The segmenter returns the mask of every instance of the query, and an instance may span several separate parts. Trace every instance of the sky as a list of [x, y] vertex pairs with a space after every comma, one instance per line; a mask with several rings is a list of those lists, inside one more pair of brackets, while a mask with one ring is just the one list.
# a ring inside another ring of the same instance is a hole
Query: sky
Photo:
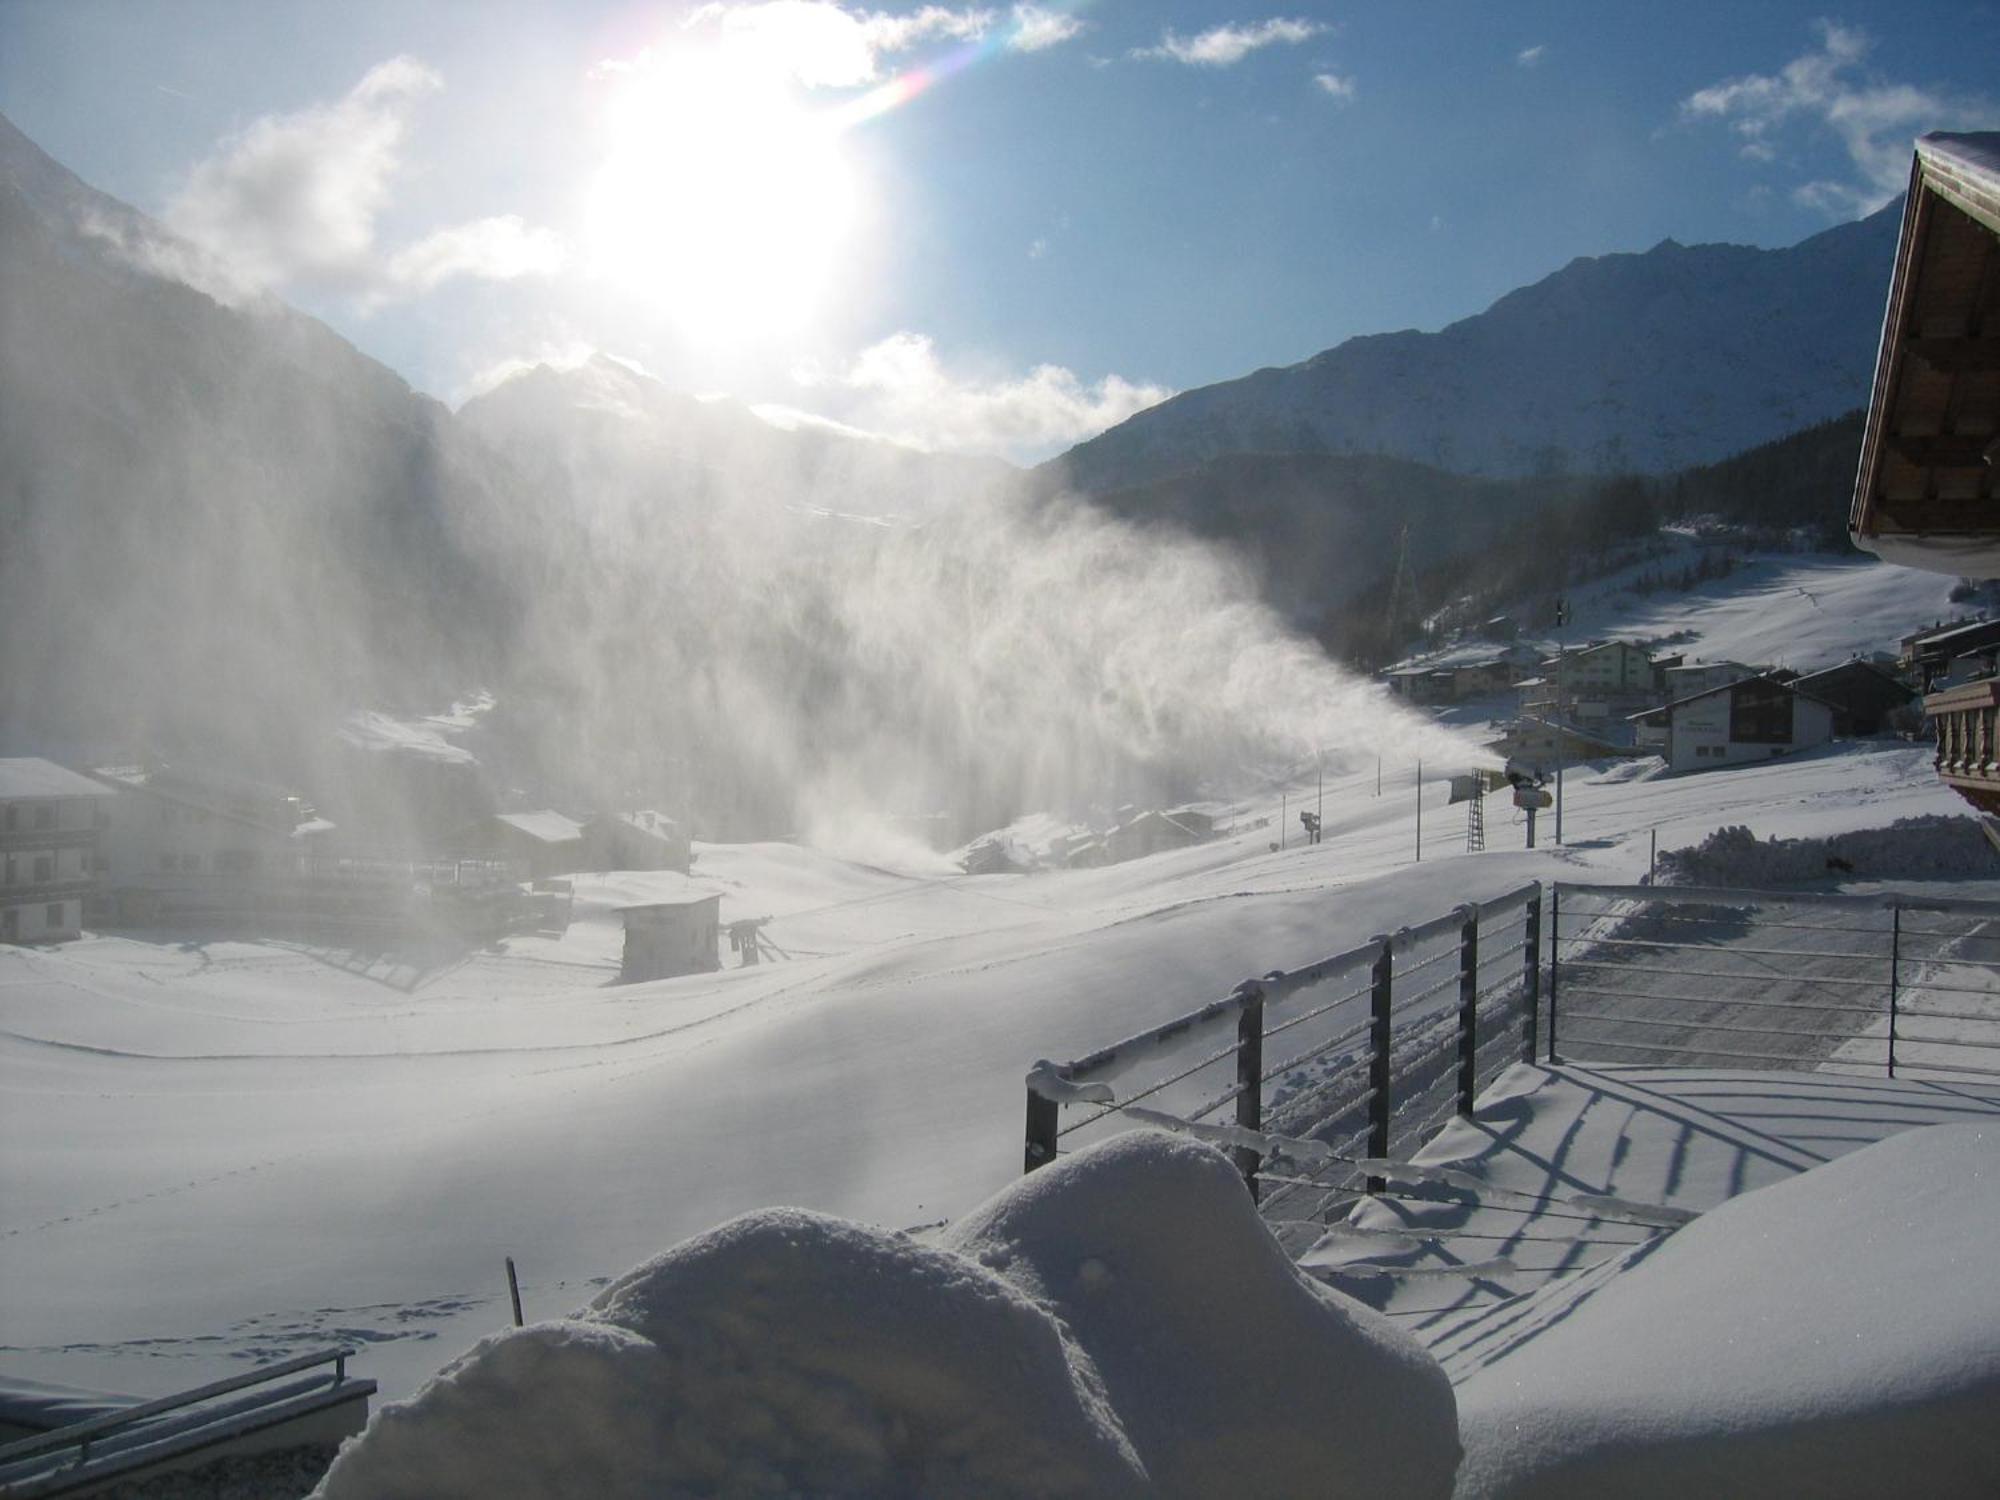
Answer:
[[418, 388], [456, 405], [519, 369], [606, 353], [694, 394], [731, 394], [782, 420], [819, 417], [931, 448], [1040, 460], [1176, 391], [1300, 360], [1358, 334], [1445, 326], [1580, 256], [1643, 250], [1665, 239], [1786, 245], [1878, 206], [1901, 188], [1913, 137], [1928, 129], [2000, 128], [2000, 4], [1627, 4], [1426, 0], [1333, 6], [1199, 0], [1076, 0], [852, 7], [821, 0], [431, 0], [0, 0], [0, 111], [70, 169], [220, 257], [205, 290], [236, 300], [272, 292], [320, 317]]

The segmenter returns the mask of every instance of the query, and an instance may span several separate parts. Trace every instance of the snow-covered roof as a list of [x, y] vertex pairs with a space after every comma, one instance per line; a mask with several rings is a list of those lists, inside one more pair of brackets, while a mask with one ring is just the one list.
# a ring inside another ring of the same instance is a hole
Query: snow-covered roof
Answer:
[[582, 824], [551, 809], [526, 812], [497, 814], [499, 821], [541, 842], [554, 844], [579, 840], [583, 834]]
[[646, 901], [618, 906], [612, 909], [619, 914], [638, 913], [661, 909], [689, 907], [720, 900], [722, 892], [695, 887], [677, 894], [656, 896]]
[[1932, 133], [1917, 142], [1880, 343], [1848, 528], [1858, 548], [1907, 566], [1980, 579], [2000, 578], [2000, 530], [1990, 506], [1988, 479], [2000, 449], [1992, 434], [2000, 413], [2000, 389], [1984, 375], [1991, 330], [1981, 319], [2000, 291], [2000, 260], [1993, 255], [2000, 232], [2000, 132], [1972, 134]]
[[2000, 620], [1984, 619], [1922, 633], [1912, 638], [1913, 649], [1924, 651], [1940, 647], [1948, 649], [1956, 642], [2000, 634]]
[[115, 795], [112, 790], [101, 783], [47, 760], [35, 757], [0, 758], [0, 799], [99, 797]]
[[1945, 197], [1994, 232], [2000, 235], [2000, 132], [1932, 132], [1917, 140], [1915, 150], [1931, 190]]

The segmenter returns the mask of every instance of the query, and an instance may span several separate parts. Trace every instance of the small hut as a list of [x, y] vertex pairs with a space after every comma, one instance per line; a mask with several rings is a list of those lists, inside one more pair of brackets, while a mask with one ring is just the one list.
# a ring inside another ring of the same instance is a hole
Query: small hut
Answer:
[[685, 895], [617, 908], [624, 922], [625, 939], [620, 979], [628, 983], [719, 970], [719, 893], [690, 892]]

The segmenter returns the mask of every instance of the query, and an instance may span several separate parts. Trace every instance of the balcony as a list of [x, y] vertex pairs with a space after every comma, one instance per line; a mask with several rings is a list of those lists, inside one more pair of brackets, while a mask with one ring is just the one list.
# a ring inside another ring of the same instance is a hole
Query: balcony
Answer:
[[95, 827], [75, 828], [58, 828], [0, 830], [0, 853], [43, 852], [64, 848], [96, 849], [101, 832]]
[[1956, 686], [1926, 696], [1923, 706], [1936, 727], [1935, 765], [1938, 777], [1983, 814], [2000, 814], [2000, 762], [1996, 762], [1996, 711], [2000, 709], [2000, 679], [1989, 679]]
[[19, 907], [59, 901], [88, 899], [97, 891], [97, 884], [92, 876], [78, 878], [23, 881], [8, 884], [0, 883], [0, 907]]

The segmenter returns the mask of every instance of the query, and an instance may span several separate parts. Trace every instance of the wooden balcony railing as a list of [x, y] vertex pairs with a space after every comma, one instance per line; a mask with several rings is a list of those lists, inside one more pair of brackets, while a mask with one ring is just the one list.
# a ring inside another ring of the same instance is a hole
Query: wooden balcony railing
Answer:
[[1936, 733], [1935, 765], [1939, 778], [1982, 813], [2000, 814], [2000, 742], [1996, 742], [1996, 713], [2000, 713], [2000, 678], [1959, 685], [1928, 695], [1924, 700], [1926, 714], [1934, 721]]

